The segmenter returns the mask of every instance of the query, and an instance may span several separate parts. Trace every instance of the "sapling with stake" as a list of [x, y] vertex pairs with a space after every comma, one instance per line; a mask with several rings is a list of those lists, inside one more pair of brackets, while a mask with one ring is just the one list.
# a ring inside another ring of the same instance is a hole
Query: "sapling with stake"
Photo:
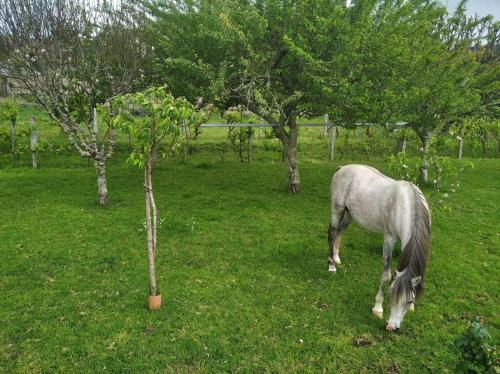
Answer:
[[15, 128], [19, 111], [18, 105], [15, 101], [10, 99], [0, 101], [0, 119], [2, 122], [5, 121], [10, 123], [11, 150], [13, 167], [16, 167], [17, 161], [17, 151], [15, 142], [16, 134]]
[[[189, 130], [194, 128], [196, 124], [201, 123], [203, 119], [203, 115], [195, 110], [194, 106], [182, 98], [175, 98], [163, 87], [151, 88], [141, 92], [116, 97], [111, 100], [111, 107], [119, 113], [112, 119], [113, 127], [117, 128], [130, 135], [132, 149], [127, 161], [131, 164], [144, 170], [144, 184], [148, 259], [149, 281], [150, 292], [149, 305], [150, 310], [159, 309], [161, 305], [161, 296], [158, 289], [155, 265], [155, 259], [157, 247], [157, 210], [153, 190], [152, 176], [155, 164], [180, 149], [182, 145], [190, 136]], [[135, 115], [129, 108], [141, 108], [142, 117]]]

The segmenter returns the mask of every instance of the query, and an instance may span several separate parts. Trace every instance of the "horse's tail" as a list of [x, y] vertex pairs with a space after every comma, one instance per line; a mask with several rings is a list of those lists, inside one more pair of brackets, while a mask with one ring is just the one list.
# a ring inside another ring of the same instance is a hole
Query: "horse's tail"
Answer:
[[[404, 247], [397, 266], [397, 271], [404, 272], [393, 287], [393, 291], [397, 294], [409, 289], [412, 285], [412, 279], [419, 276], [422, 277], [420, 281], [415, 287], [416, 295], [420, 294], [423, 290], [423, 279], [428, 264], [431, 233], [431, 218], [427, 202], [419, 188], [412, 184], [414, 195], [413, 230], [410, 238]], [[408, 291], [405, 295], [409, 295]]]

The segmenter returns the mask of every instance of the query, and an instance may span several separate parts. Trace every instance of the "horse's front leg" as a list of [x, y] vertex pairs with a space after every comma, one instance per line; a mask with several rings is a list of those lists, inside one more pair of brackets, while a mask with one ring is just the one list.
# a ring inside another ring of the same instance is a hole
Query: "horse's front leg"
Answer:
[[383, 258], [383, 268], [380, 285], [378, 292], [375, 298], [375, 305], [372, 310], [372, 313], [376, 316], [381, 319], [383, 318], [383, 306], [384, 288], [385, 282], [390, 281], [391, 279], [391, 262], [393, 249], [396, 241], [393, 237], [387, 235], [384, 237]]

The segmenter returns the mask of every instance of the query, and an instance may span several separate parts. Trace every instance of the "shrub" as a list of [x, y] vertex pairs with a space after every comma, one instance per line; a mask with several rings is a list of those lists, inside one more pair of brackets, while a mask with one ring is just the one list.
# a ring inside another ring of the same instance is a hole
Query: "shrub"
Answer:
[[455, 346], [459, 349], [461, 358], [457, 366], [457, 371], [461, 373], [498, 373], [498, 369], [499, 369], [497, 360], [496, 347], [487, 343], [491, 336], [479, 317], [476, 317], [475, 319], [469, 322], [469, 325], [464, 335], [455, 341]]

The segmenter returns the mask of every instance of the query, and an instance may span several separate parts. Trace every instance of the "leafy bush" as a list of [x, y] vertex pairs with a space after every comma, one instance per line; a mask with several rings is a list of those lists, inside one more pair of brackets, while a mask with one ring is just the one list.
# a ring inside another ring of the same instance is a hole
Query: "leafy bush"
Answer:
[[450, 133], [464, 139], [464, 145], [468, 147], [475, 157], [478, 153], [483, 157], [487, 156], [488, 150], [496, 150], [495, 155], [498, 155], [498, 151], [500, 148], [500, 120], [486, 117], [466, 117], [452, 126]]
[[0, 101], [0, 121], [14, 121], [17, 119], [19, 112], [19, 107], [16, 101], [11, 99], [4, 99]]
[[[244, 153], [244, 149], [248, 149], [250, 139], [254, 136], [254, 129], [251, 127], [230, 127], [228, 131], [228, 140], [233, 150], [239, 153], [240, 159], [241, 162], [250, 161], [250, 156], [248, 152], [245, 160]], [[223, 117], [227, 122], [229, 124], [238, 123], [242, 121], [242, 117], [240, 112], [235, 110], [229, 110], [224, 113]], [[250, 115], [246, 118], [246, 122], [251, 123], [256, 123], [256, 116]]]
[[398, 152], [397, 154], [389, 156], [388, 160], [387, 160], [389, 168], [396, 178], [412, 182], [416, 184], [418, 180], [419, 166], [419, 161], [415, 158], [408, 157], [405, 152]]
[[488, 331], [478, 316], [475, 319], [469, 322], [469, 325], [464, 335], [455, 341], [455, 346], [459, 349], [461, 358], [457, 366], [457, 371], [461, 373], [498, 373], [499, 371], [497, 355], [496, 350], [496, 346], [488, 344], [488, 341], [491, 337]]
[[[450, 186], [453, 187], [459, 182], [461, 174], [464, 170], [465, 166], [458, 170], [451, 161], [449, 157], [443, 156], [438, 156], [436, 152], [431, 151], [426, 159], [430, 174], [429, 174], [433, 189], [437, 191], [448, 191]], [[395, 155], [391, 155], [387, 160], [389, 169], [392, 171], [396, 178], [412, 182], [416, 184], [420, 184], [419, 175], [419, 168], [422, 163], [421, 159], [417, 157], [410, 157], [404, 152], [399, 152]]]

